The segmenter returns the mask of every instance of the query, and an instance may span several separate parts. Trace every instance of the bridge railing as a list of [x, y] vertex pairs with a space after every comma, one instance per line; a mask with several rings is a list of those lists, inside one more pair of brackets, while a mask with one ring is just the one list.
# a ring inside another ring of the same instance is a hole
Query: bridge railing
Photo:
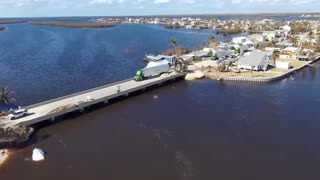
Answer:
[[94, 88], [90, 89], [75, 93], [64, 96], [57, 98], [42, 102], [31, 105], [24, 107], [25, 109], [29, 109], [33, 108], [47, 104], [58, 101], [69, 98], [83, 94], [89, 93], [90, 92], [95, 91], [106, 88], [118, 85], [119, 84], [127, 82], [133, 80], [133, 78], [129, 78], [131, 79], [128, 79], [116, 82], [102, 86], [101, 86]]

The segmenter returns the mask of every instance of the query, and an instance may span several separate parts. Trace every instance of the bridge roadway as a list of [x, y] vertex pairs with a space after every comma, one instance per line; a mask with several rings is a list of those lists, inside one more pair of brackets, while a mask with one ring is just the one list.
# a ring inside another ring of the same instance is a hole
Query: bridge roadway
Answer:
[[[188, 73], [180, 73], [165, 76], [161, 76], [137, 82], [132, 79], [122, 81], [100, 87], [77, 93], [55, 99], [47, 101], [33, 105], [25, 107], [24, 108], [28, 109], [28, 115], [24, 117], [18, 119], [12, 120], [7, 119], [4, 123], [6, 127], [17, 125], [32, 125], [44, 121], [49, 120], [53, 120], [57, 117], [71, 112], [84, 110], [82, 109], [102, 102], [107, 103], [111, 99], [122, 96], [128, 96], [130, 93], [145, 89], [146, 88], [169, 81], [185, 76]], [[58, 112], [57, 111], [52, 113], [52, 111], [58, 108], [65, 106], [69, 106], [69, 108], [66, 108]]]

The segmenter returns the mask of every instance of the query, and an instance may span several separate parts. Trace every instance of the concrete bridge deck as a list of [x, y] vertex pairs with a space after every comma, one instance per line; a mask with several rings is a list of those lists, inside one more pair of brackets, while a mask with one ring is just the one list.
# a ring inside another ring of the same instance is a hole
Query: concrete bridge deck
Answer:
[[[180, 73], [166, 76], [161, 76], [137, 82], [132, 79], [130, 79], [104, 86], [73, 94], [55, 99], [33, 105], [25, 107], [28, 111], [29, 114], [26, 116], [18, 119], [12, 120], [4, 120], [4, 124], [7, 126], [22, 125], [32, 125], [44, 121], [49, 120], [53, 120], [57, 117], [65, 114], [79, 110], [80, 111], [87, 107], [103, 102], [107, 102], [111, 99], [122, 96], [126, 96], [133, 92], [139, 91], [149, 87], [179, 78], [184, 76], [188, 73]], [[67, 107], [58, 111], [56, 109], [62, 107]]]

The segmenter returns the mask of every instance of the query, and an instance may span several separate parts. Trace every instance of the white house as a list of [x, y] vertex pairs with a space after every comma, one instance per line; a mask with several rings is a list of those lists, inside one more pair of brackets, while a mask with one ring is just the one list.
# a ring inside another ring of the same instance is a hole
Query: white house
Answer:
[[284, 31], [289, 32], [293, 29], [288, 25], [284, 25], [282, 28]]
[[237, 44], [241, 44], [247, 41], [245, 40], [248, 38], [244, 37], [235, 37], [237, 38], [233, 38], [232, 41], [233, 43]]
[[275, 63], [276, 68], [285, 69], [290, 69], [292, 67], [292, 63], [291, 62], [277, 61], [276, 60], [276, 65]]
[[286, 48], [282, 50], [280, 56], [279, 54], [279, 58], [286, 58], [293, 59], [297, 59], [297, 54], [299, 49], [296, 47], [286, 47]]

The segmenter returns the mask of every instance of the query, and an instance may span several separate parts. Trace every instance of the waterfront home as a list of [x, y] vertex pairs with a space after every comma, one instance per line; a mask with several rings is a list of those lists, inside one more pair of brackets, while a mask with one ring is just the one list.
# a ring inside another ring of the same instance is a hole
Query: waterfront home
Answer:
[[279, 56], [279, 58], [293, 59], [297, 59], [297, 55], [299, 50], [297, 47], [286, 47], [286, 48], [281, 50], [281, 52]]
[[266, 71], [268, 67], [270, 58], [270, 53], [264, 52], [257, 50], [253, 50], [253, 51], [245, 53], [244, 56], [240, 57], [238, 64], [238, 68], [243, 69], [259, 71], [261, 70]]

